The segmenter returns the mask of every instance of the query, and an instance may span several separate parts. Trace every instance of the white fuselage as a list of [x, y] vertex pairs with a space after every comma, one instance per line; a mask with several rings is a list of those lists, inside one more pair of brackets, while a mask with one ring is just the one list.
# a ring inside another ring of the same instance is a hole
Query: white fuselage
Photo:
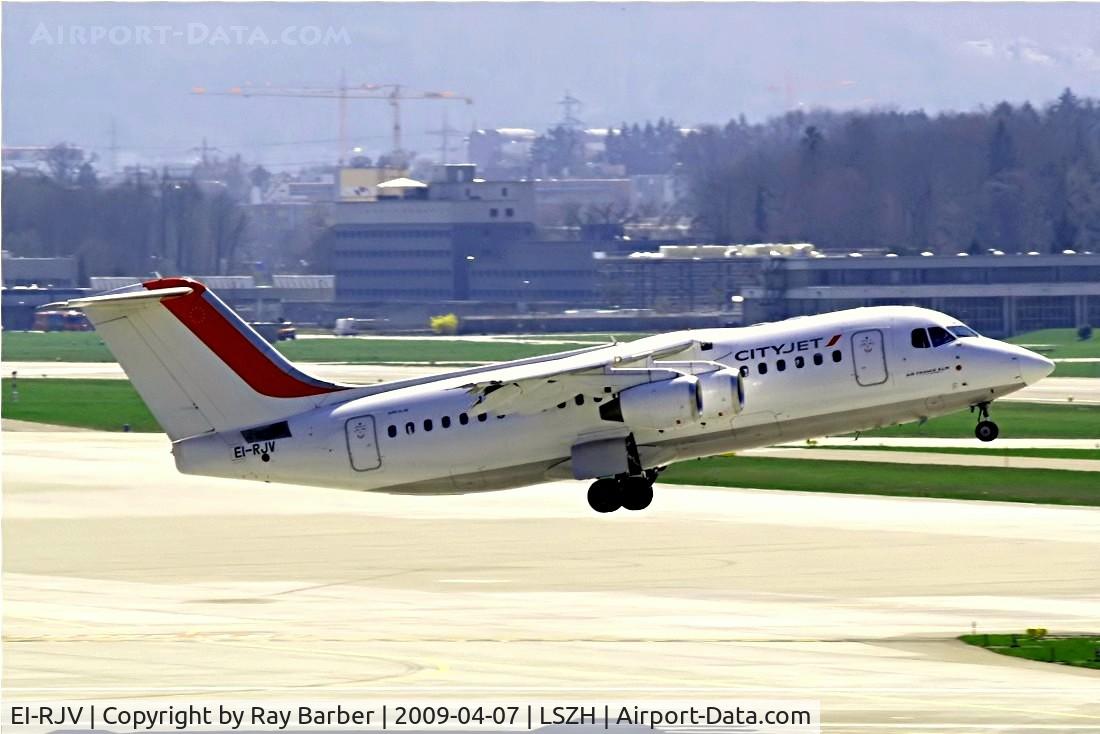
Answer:
[[[606, 348], [611, 356], [692, 341], [690, 350], [674, 358], [682, 362], [716, 363], [741, 371], [745, 405], [738, 414], [654, 428], [602, 418], [599, 407], [624, 390], [622, 374], [601, 387], [590, 381], [567, 399], [533, 409], [482, 412], [465, 388], [471, 379], [463, 375], [388, 390], [289, 417], [284, 430], [246, 440], [239, 431], [228, 431], [176, 441], [174, 448], [178, 469], [187, 473], [366, 490], [418, 493], [454, 493], [506, 488], [573, 476], [570, 464], [572, 447], [586, 442], [632, 435], [644, 468], [658, 467], [682, 460], [832, 433], [842, 433], [923, 419], [994, 400], [1050, 373], [1049, 361], [1022, 348], [983, 337], [968, 336], [935, 346], [915, 346], [914, 329], [961, 327], [958, 321], [938, 312], [910, 307], [873, 307], [739, 328], [706, 329], [664, 334]], [[633, 385], [670, 379], [669, 374], [651, 363], [631, 371]], [[493, 379], [493, 370], [479, 373], [478, 380]]]

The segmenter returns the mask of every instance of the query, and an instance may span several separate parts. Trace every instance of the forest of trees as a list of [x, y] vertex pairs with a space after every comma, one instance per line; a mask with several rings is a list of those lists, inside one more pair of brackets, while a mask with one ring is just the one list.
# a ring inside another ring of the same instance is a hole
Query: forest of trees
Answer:
[[[622, 126], [607, 133], [603, 158], [588, 163], [621, 165], [627, 175], [660, 173], [679, 174], [684, 182], [685, 200], [679, 208], [694, 220], [699, 236], [718, 242], [809, 241], [826, 248], [886, 248], [895, 252], [1058, 251], [1064, 249], [1100, 249], [1100, 105], [1066, 90], [1055, 102], [1040, 109], [1003, 103], [985, 111], [928, 115], [922, 112], [794, 112], [754, 125], [742, 119], [685, 133], [670, 120]], [[558, 128], [538, 139], [532, 158], [552, 170], [566, 167], [579, 176], [578, 133]]]
[[1100, 107], [1092, 100], [1081, 100], [1066, 90], [1056, 102], [1042, 109], [1003, 103], [988, 111], [930, 116], [920, 112], [792, 113], [761, 126], [735, 122], [721, 128], [705, 128], [682, 139], [678, 160], [689, 182], [691, 209], [697, 220], [720, 241], [809, 241], [828, 248], [886, 247], [894, 251], [983, 252], [993, 249], [1011, 252], [1100, 249]]
[[102, 184], [91, 161], [75, 148], [61, 144], [50, 149], [45, 160], [47, 172], [40, 175], [4, 173], [2, 246], [14, 255], [28, 257], [75, 256], [84, 275], [146, 275], [152, 271], [215, 274], [235, 271], [248, 220], [237, 204], [246, 197], [251, 184], [238, 158], [196, 165], [188, 174], [175, 176], [151, 170], [133, 173], [117, 184]]

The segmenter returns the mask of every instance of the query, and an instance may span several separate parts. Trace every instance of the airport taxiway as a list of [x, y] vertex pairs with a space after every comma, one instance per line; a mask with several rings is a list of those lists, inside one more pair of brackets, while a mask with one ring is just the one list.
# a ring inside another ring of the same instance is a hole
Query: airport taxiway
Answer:
[[1011, 659], [956, 642], [954, 636], [971, 631], [1014, 631], [1040, 625], [1059, 632], [1100, 630], [1100, 509], [1017, 504], [660, 486], [650, 511], [596, 516], [586, 507], [582, 483], [560, 482], [507, 492], [449, 497], [405, 497], [189, 477], [175, 473], [163, 435], [13, 432], [4, 434], [4, 687], [10, 701], [37, 696], [193, 698], [444, 697], [577, 698], [774, 698], [822, 700], [827, 731], [1100, 731], [1100, 672]]

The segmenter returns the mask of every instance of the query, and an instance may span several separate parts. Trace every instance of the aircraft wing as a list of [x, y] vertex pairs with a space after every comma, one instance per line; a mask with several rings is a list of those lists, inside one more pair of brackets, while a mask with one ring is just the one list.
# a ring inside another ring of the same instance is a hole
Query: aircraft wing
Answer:
[[459, 386], [471, 396], [473, 406], [486, 410], [527, 414], [548, 410], [579, 395], [598, 396], [650, 380], [652, 372], [669, 373], [679, 370], [653, 363], [684, 353], [696, 343], [692, 340], [632, 350], [630, 343], [612, 346], [606, 349], [536, 364], [507, 367], [485, 375], [483, 379]]

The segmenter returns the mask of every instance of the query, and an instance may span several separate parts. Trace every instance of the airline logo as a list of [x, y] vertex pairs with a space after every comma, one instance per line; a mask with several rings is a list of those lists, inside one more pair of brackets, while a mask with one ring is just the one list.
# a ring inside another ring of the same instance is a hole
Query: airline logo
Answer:
[[832, 347], [840, 340], [841, 334], [837, 333], [828, 338], [820, 337], [762, 346], [739, 350], [734, 355], [735, 359], [741, 361], [790, 354], [796, 352], [803, 352]]

